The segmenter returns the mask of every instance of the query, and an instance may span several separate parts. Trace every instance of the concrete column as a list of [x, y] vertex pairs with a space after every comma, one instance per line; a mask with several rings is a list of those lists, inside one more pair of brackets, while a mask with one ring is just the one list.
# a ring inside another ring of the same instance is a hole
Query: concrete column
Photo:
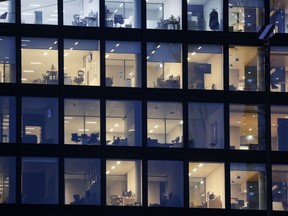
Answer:
[[134, 22], [132, 27], [135, 28], [140, 28], [141, 26], [141, 0], [134, 0], [133, 7], [134, 5], [134, 15], [133, 13]]
[[262, 48], [258, 48], [257, 51], [257, 90], [260, 91], [264, 91], [265, 89], [265, 50]]
[[15, 23], [15, 15], [16, 17], [15, 8], [15, 1], [17, 0], [11, 0], [13, 1], [8, 1], [8, 23]]

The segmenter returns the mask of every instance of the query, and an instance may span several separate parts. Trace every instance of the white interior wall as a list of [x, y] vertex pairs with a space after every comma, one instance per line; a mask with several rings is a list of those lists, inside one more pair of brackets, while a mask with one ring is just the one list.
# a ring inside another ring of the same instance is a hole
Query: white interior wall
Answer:
[[136, 189], [136, 172], [135, 165], [127, 174], [127, 191], [130, 191], [131, 189], [133, 195], [134, 193], [135, 195]]
[[230, 146], [235, 146], [235, 149], [239, 149], [240, 147], [240, 127], [230, 126]]
[[181, 7], [182, 2], [180, 1], [171, 0], [167, 0], [164, 4], [164, 19], [168, 19], [172, 14], [176, 19], [179, 15], [180, 19], [182, 17], [181, 14], [182, 7]]
[[160, 182], [156, 181], [148, 181], [148, 205], [153, 204], [160, 204]]
[[225, 180], [224, 165], [221, 165], [214, 171], [209, 175], [206, 178], [206, 192], [213, 193], [214, 193], [215, 196], [220, 196], [220, 199], [222, 203], [222, 208], [225, 208]]
[[212, 84], [215, 84], [216, 88], [216, 89], [220, 90], [223, 89], [223, 72], [224, 74], [223, 68], [223, 64], [222, 60], [221, 55], [217, 54], [213, 54], [208, 60], [207, 63], [211, 64], [211, 74], [204, 74], [204, 77], [205, 89], [212, 89]]

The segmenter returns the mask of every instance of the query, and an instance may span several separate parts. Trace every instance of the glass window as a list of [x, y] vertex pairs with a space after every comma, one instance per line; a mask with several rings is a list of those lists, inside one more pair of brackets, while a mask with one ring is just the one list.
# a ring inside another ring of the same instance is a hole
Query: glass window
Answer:
[[107, 160], [106, 163], [106, 205], [121, 206], [142, 206], [142, 165], [140, 160]]
[[0, 23], [15, 23], [15, 0], [5, 0], [0, 2]]
[[48, 38], [21, 38], [22, 66], [22, 83], [43, 84], [58, 84], [58, 45], [56, 39]]
[[106, 54], [105, 58], [106, 70], [106, 86], [131, 87], [141, 87], [141, 46], [140, 42], [135, 42], [113, 41], [106, 41]]
[[275, 92], [288, 92], [286, 84], [287, 82], [285, 67], [286, 69], [286, 62], [288, 59], [288, 47], [286, 46], [271, 46], [270, 49], [270, 91]]
[[287, 179], [288, 173], [288, 166], [286, 165], [275, 164], [273, 165], [272, 166], [272, 206], [274, 211], [288, 211], [288, 189], [287, 191], [288, 183], [288, 177]]
[[22, 183], [21, 181], [22, 189], [21, 193], [22, 197], [22, 204], [58, 204], [58, 160], [55, 158], [49, 158], [27, 157], [23, 157], [22, 160]]
[[15, 143], [16, 141], [16, 102], [15, 97], [8, 97], [0, 96], [0, 143]]
[[189, 165], [189, 208], [225, 208], [225, 186], [224, 163], [216, 163], [190, 162]]
[[16, 199], [16, 162], [15, 157], [0, 157], [0, 204], [5, 203], [15, 203]]
[[72, 0], [74, 1], [68, 0], [64, 0], [63, 2], [63, 6], [64, 12], [63, 10], [64, 18], [64, 25], [82, 26], [86, 26], [93, 27], [99, 26], [99, 0]]
[[189, 125], [188, 123], [189, 130], [189, 148], [214, 148], [218, 149], [220, 148], [224, 149], [224, 108], [223, 104], [203, 103], [189, 103]]
[[265, 67], [265, 49], [262, 47], [238, 46], [230, 45], [229, 50], [229, 90], [240, 91], [265, 91], [265, 71], [264, 73]]
[[275, 33], [286, 33], [288, 32], [288, 28], [286, 26], [287, 20], [288, 22], [288, 17], [286, 12], [288, 8], [287, 7], [286, 0], [280, 0], [274, 1], [276, 0], [270, 0], [270, 23], [275, 25]]
[[182, 15], [182, 1], [168, 0], [148, 0], [150, 1], [146, 1], [146, 15], [147, 19], [146, 24], [148, 29], [164, 29], [175, 30], [179, 30], [181, 29]]
[[223, 55], [222, 46], [218, 45], [212, 45], [192, 44], [188, 46], [188, 88], [191, 89], [219, 90], [223, 90]]
[[57, 0], [48, 0], [50, 1], [44, 0], [21, 0], [21, 23], [32, 24], [38, 24], [57, 25], [58, 23], [58, 9], [57, 4], [58, 4]]
[[230, 201], [231, 199], [231, 209], [245, 209], [262, 210], [266, 210], [267, 195], [266, 194], [267, 187], [266, 182], [266, 170], [264, 164], [258, 164], [236, 163], [231, 163], [230, 168], [230, 178], [231, 182], [230, 184], [231, 196]]
[[147, 123], [147, 145], [151, 147], [172, 147], [179, 148], [183, 147], [183, 124], [182, 105], [181, 103], [171, 102], [147, 102], [147, 118], [148, 116]]
[[83, 40], [69, 39], [65, 39], [64, 42], [64, 85], [77, 85], [100, 86], [100, 50], [99, 41], [95, 40]]
[[188, 30], [210, 31], [218, 31], [218, 30], [222, 31], [223, 29], [223, 4], [221, 0], [191, 0], [187, 0], [188, 6], [187, 5]]
[[141, 101], [107, 101], [106, 104], [106, 144], [116, 146], [142, 146], [142, 123], [141, 119], [142, 115], [141, 108]]
[[257, 32], [257, 28], [263, 26], [265, 22], [264, 21], [265, 17], [264, 16], [264, 0], [255, 0], [251, 1], [243, 0], [229, 0], [229, 10], [228, 8], [229, 14], [229, 31], [234, 32]]
[[22, 135], [22, 143], [47, 144], [58, 144], [58, 121], [59, 123], [58, 114], [58, 101], [56, 98], [52, 98], [22, 97], [22, 127], [21, 131]]
[[173, 88], [178, 89], [182, 88], [182, 57], [181, 44], [169, 43], [148, 42], [147, 47], [147, 88]]
[[105, 0], [105, 23], [106, 27], [111, 27], [118, 28], [116, 27], [133, 28], [141, 28], [141, 0], [129, 0], [131, 1], [123, 0]]
[[174, 161], [162, 160], [164, 161], [156, 160], [149, 160], [148, 163], [148, 206], [161, 207], [183, 207], [183, 196], [184, 198], [183, 190], [184, 192], [183, 183], [183, 163], [180, 161]]
[[230, 107], [230, 149], [251, 150], [265, 150], [265, 133], [266, 135], [265, 126], [265, 107], [261, 105], [251, 105], [232, 104]]
[[101, 178], [100, 173], [100, 160], [98, 159], [84, 158], [86, 159], [76, 158], [65, 158], [65, 204], [86, 205], [100, 205], [100, 197], [101, 187], [100, 183]]
[[288, 151], [288, 144], [287, 146], [288, 138], [287, 130], [288, 124], [288, 107], [286, 106], [275, 105], [271, 106], [271, 149], [274, 151]]
[[65, 140], [65, 144], [96, 145], [100, 145], [100, 100], [84, 99], [65, 99], [64, 104], [64, 120]]
[[[16, 60], [15, 49], [16, 51], [15, 44], [15, 38], [13, 37], [4, 37], [0, 36], [0, 48], [1, 46], [0, 53], [0, 83], [15, 83], [16, 81]], [[0, 11], [1, 9], [1, 1], [0, 3]], [[1, 16], [0, 19], [1, 21]]]

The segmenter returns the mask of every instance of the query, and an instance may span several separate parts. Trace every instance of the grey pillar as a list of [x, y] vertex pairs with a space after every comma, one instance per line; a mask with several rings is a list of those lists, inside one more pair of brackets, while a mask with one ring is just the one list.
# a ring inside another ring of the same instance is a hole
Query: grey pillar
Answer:
[[265, 89], [265, 50], [262, 48], [258, 48], [257, 51], [257, 90], [260, 91], [264, 91]]
[[8, 23], [15, 23], [15, 2], [16, 0], [15, 1], [13, 0], [12, 1], [8, 1]]
[[141, 28], [141, 0], [134, 0], [134, 5], [133, 3], [134, 9], [134, 15], [133, 13], [134, 21], [133, 28]]

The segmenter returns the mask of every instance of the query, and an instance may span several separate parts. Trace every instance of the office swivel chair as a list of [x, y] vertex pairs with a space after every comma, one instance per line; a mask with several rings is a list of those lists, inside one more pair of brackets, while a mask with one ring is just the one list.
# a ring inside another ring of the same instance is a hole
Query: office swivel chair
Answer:
[[92, 144], [93, 146], [93, 144], [97, 145], [99, 142], [98, 137], [99, 139], [99, 133], [91, 133], [90, 138], [88, 142], [88, 144]]
[[83, 83], [84, 81], [84, 71], [82, 70], [78, 70], [76, 78], [75, 76], [73, 81], [77, 84], [79, 85]]
[[0, 17], [1, 22], [3, 20], [4, 23], [7, 17], [8, 13], [9, 12], [4, 12], [6, 13], [3, 13]]
[[117, 195], [110, 195], [110, 199], [111, 205], [121, 205], [122, 203], [121, 198]]
[[76, 143], [80, 142], [81, 140], [79, 138], [77, 133], [73, 133], [71, 134], [72, 138], [71, 136], [71, 141], [75, 142]]
[[120, 24], [120, 27], [123, 23], [124, 25], [124, 18], [122, 14], [115, 14], [114, 17], [114, 23], [117, 28], [117, 24]]

